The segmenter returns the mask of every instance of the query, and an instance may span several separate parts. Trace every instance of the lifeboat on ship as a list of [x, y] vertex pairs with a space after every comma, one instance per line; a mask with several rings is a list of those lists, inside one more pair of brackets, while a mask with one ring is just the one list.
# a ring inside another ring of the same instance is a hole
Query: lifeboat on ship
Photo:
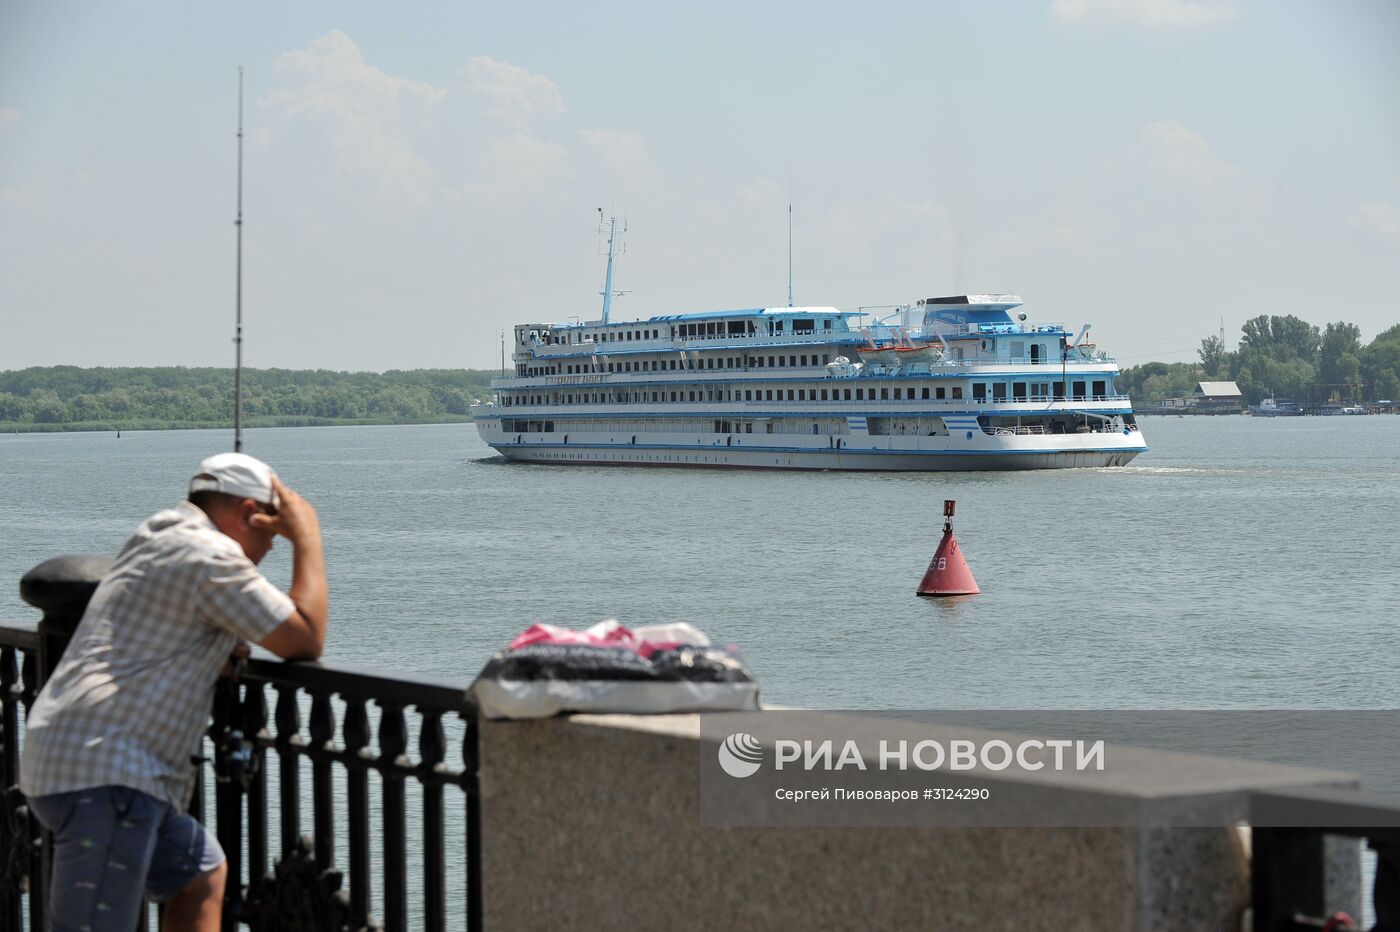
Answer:
[[912, 340], [901, 328], [893, 328], [891, 337], [887, 339], [877, 339], [868, 329], [865, 333], [868, 344], [857, 349], [864, 362], [894, 367], [901, 367], [915, 362], [932, 363], [940, 359], [943, 353], [943, 344], [939, 342], [926, 342]]

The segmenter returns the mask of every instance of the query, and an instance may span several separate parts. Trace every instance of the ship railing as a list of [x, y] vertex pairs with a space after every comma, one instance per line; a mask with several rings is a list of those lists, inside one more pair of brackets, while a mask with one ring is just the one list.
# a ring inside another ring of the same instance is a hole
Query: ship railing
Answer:
[[1068, 331], [1065, 322], [1044, 322], [1028, 323], [1013, 324], [966, 324], [934, 323], [904, 329], [911, 339], [936, 341], [940, 334], [946, 338], [953, 337], [998, 337], [1066, 335]]
[[998, 356], [977, 354], [963, 357], [947, 356], [934, 360], [924, 360], [906, 363], [898, 367], [877, 362], [866, 363], [866, 371], [903, 373], [994, 366], [1032, 366], [1046, 370], [1068, 367], [1070, 371], [1076, 371], [1075, 367], [1081, 365], [1095, 365], [1116, 362], [1116, 358], [1104, 351], [1087, 358], [1076, 353], [1063, 363], [1057, 356], [1033, 358], [1028, 355], [1012, 356]]
[[[982, 428], [983, 433], [994, 436], [1002, 436], [1045, 435], [1057, 432], [1046, 429], [1045, 425], [1025, 425], [1009, 426], [986, 426]], [[1119, 434], [1125, 431], [1137, 431], [1137, 426], [1126, 424], [1118, 428], [1111, 427], [1101, 422], [1088, 424], [1087, 429], [1078, 429], [1071, 431], [1061, 431], [1060, 434], [1088, 433], [1095, 434]]]
[[[474, 931], [482, 928], [478, 718], [465, 682], [444, 682], [330, 664], [252, 658], [218, 682], [190, 812], [214, 830], [229, 861], [222, 929], [277, 930], [287, 928], [443, 930], [450, 924]], [[24, 742], [22, 724], [76, 625], [97, 576], [79, 600], [72, 596], [72, 582], [48, 585], [49, 602], [38, 628], [0, 623], [0, 774], [3, 809], [0, 813], [0, 928], [20, 930], [26, 915], [31, 930], [44, 929], [51, 865], [51, 839], [29, 812], [17, 783]], [[47, 568], [74, 558], [59, 558], [35, 568], [24, 581]], [[138, 928], [149, 928], [149, 909]]]
[[[871, 404], [897, 406], [904, 408], [965, 410], [970, 407], [992, 411], [1027, 412], [1026, 405], [1035, 405], [1041, 411], [1054, 404], [1089, 403], [1119, 403], [1132, 401], [1128, 395], [1096, 395], [1067, 398], [1060, 396], [1036, 396], [998, 399], [966, 398], [930, 399], [917, 398], [848, 400], [844, 399], [747, 399], [717, 396], [691, 401], [654, 401], [647, 398], [618, 398], [610, 401], [582, 403], [552, 402], [535, 405], [505, 405], [511, 412], [528, 411], [534, 417], [565, 417], [571, 414], [593, 413], [620, 405], [637, 405], [660, 406], [667, 416], [688, 416], [711, 413], [715, 405], [738, 406], [738, 410], [764, 409], [780, 407], [814, 409], [816, 413], [840, 416], [848, 413], [866, 414]], [[1060, 413], [1073, 414], [1079, 409], [1070, 407], [1059, 408]], [[847, 411], [855, 405], [861, 406], [859, 411]]]
[[1004, 426], [983, 428], [984, 432], [993, 435], [1015, 435], [1019, 436], [1030, 435], [1043, 435], [1047, 433], [1043, 425], [1024, 425], [1022, 426]]

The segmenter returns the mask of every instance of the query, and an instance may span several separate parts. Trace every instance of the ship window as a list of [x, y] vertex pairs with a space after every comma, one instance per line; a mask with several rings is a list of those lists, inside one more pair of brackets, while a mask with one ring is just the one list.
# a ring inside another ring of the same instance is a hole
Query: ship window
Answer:
[[803, 401], [807, 400], [807, 393], [805, 389], [798, 389], [798, 399]]
[[745, 401], [752, 401], [752, 390], [745, 390]]
[[689, 400], [693, 403], [696, 399], [696, 395], [695, 391], [689, 391]]
[[796, 355], [791, 355], [788, 357], [789, 365], [793, 366], [797, 366], [797, 359]]
[[930, 396], [928, 387], [922, 388], [922, 392], [921, 396], [923, 400], [928, 400]]
[[886, 387], [880, 389], [880, 398], [884, 400], [889, 400], [889, 389]]
[[807, 356], [803, 354], [800, 358], [800, 365], [805, 367], [807, 364]]
[[952, 399], [963, 399], [963, 391], [962, 387], [958, 386], [954, 386], [952, 389]]
[[1086, 391], [1086, 383], [1082, 381], [1074, 381], [1072, 385], [1074, 397], [1077, 399], [1081, 399], [1085, 397]]
[[787, 400], [791, 401], [794, 400], [794, 390], [788, 388], [787, 393]]
[[852, 397], [851, 389], [847, 388], [848, 389], [844, 389], [844, 400], [850, 401]]
[[778, 356], [778, 364], [781, 368], [786, 365], [786, 358], [782, 356]]
[[823, 329], [828, 330], [832, 330], [833, 323], [831, 319], [827, 318], [828, 319], [823, 319]]
[[822, 389], [820, 393], [820, 400], [825, 401], [829, 400], [828, 397], [828, 389]]
[[793, 321], [793, 332], [813, 332], [815, 328], [815, 321], [811, 319], [797, 319]]
[[864, 400], [864, 389], [857, 388], [856, 391], [856, 400]]
[[773, 400], [773, 390], [766, 390], [766, 400], [771, 401]]
[[1025, 382], [1013, 382], [1012, 389], [1013, 398], [1018, 399], [1024, 399], [1027, 393], [1025, 388], [1027, 387]]
[[1093, 389], [1093, 395], [1099, 397], [1107, 396], [1106, 381], [1095, 381], [1092, 383]]
[[1006, 384], [998, 382], [992, 384], [992, 398], [998, 400], [1003, 400], [1007, 397]]
[[945, 387], [940, 386], [935, 388], [935, 395], [936, 399], [945, 399], [946, 395], [946, 391]]
[[898, 387], [894, 388], [894, 396], [895, 400], [902, 400], [902, 389]]
[[978, 382], [972, 384], [972, 395], [975, 400], [985, 400], [986, 396], [986, 384]]

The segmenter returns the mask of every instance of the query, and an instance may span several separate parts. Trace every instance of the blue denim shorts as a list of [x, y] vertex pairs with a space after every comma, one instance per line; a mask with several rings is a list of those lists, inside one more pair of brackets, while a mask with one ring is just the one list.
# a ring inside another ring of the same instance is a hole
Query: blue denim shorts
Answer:
[[27, 799], [29, 808], [53, 836], [53, 867], [49, 912], [51, 930], [132, 930], [136, 924], [143, 896], [158, 902], [171, 898], [196, 877], [217, 867], [226, 858], [216, 838], [191, 816], [176, 811], [170, 804], [134, 789], [118, 786], [105, 786]]

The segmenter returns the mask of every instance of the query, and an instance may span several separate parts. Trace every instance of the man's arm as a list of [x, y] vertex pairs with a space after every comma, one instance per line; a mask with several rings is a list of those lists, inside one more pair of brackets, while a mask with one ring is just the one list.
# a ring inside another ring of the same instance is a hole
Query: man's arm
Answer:
[[288, 594], [297, 608], [287, 619], [258, 643], [286, 660], [314, 660], [320, 657], [324, 646], [328, 616], [328, 586], [326, 578], [323, 544], [316, 512], [306, 500], [274, 478], [273, 482], [280, 498], [277, 515], [254, 515], [254, 526], [273, 531], [287, 538], [293, 547], [292, 583]]

